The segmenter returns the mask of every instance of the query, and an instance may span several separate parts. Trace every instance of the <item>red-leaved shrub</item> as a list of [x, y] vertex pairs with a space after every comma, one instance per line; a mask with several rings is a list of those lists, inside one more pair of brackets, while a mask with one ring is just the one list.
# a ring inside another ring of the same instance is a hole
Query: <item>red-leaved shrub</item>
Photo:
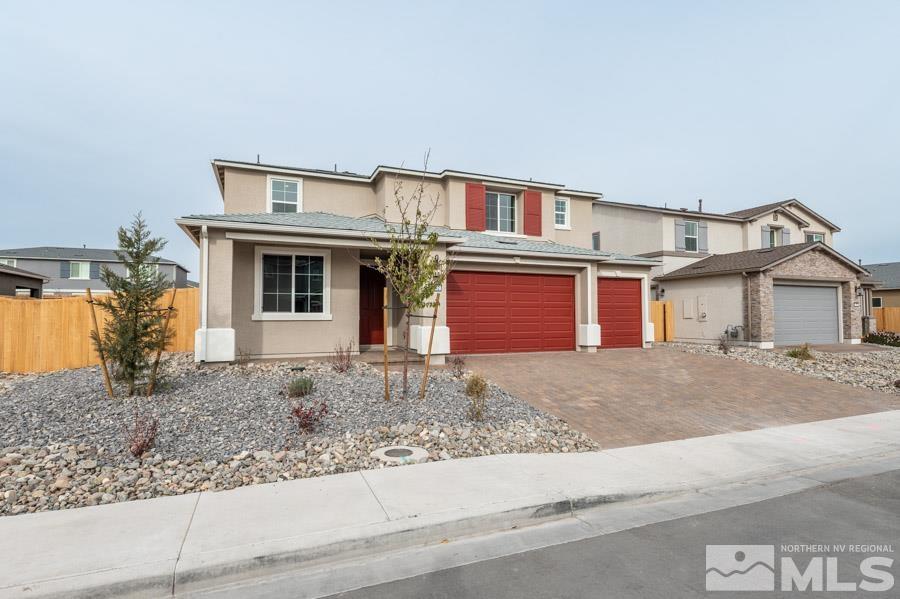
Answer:
[[306, 434], [314, 431], [322, 418], [324, 418], [328, 411], [327, 406], [323, 399], [318, 401], [313, 401], [306, 405], [302, 402], [295, 403], [292, 407], [290, 416], [296, 424], [300, 432]]

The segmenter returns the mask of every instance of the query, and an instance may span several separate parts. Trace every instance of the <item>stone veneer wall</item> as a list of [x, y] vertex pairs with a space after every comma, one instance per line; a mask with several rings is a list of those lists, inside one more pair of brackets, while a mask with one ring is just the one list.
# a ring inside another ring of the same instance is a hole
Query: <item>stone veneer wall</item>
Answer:
[[745, 312], [745, 330], [749, 330], [752, 342], [774, 342], [774, 279], [829, 279], [841, 285], [843, 329], [844, 341], [861, 338], [862, 328], [862, 304], [856, 294], [859, 284], [856, 271], [822, 251], [814, 249], [763, 272], [750, 274], [745, 281], [744, 294], [746, 299], [747, 289], [746, 285], [750, 285], [750, 303], [752, 319]]

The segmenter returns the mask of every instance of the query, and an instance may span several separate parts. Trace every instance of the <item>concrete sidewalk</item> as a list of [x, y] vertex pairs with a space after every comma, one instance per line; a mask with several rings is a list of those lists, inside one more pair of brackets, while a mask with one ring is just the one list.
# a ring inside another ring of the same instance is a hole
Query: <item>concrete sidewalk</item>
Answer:
[[521, 454], [454, 460], [240, 488], [216, 493], [203, 493], [52, 512], [0, 518], [0, 597], [77, 596], [163, 596], [186, 593], [224, 583], [393, 550], [436, 543], [475, 534], [526, 526], [571, 516], [574, 512], [610, 502], [663, 497], [683, 492], [790, 476], [807, 476], [822, 468], [852, 470], [865, 462], [900, 456], [900, 410], [846, 418], [581, 454]]

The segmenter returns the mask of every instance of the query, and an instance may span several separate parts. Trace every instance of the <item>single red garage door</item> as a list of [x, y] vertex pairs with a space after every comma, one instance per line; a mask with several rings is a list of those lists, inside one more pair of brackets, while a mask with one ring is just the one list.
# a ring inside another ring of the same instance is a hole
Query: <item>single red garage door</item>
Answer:
[[601, 329], [601, 348], [615, 348], [642, 347], [642, 318], [641, 279], [611, 278], [598, 278], [598, 319]]
[[575, 349], [575, 321], [574, 276], [455, 271], [451, 271], [447, 281], [447, 324], [450, 330], [451, 352], [466, 354], [546, 351]]

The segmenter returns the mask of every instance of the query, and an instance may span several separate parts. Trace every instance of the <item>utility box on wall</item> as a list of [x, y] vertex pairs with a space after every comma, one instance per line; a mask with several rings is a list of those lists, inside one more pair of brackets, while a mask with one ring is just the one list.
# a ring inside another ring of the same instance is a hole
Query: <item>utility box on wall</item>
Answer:
[[707, 296], [703, 295], [697, 297], [697, 303], [698, 307], [697, 316], [698, 321], [703, 322], [707, 320]]

